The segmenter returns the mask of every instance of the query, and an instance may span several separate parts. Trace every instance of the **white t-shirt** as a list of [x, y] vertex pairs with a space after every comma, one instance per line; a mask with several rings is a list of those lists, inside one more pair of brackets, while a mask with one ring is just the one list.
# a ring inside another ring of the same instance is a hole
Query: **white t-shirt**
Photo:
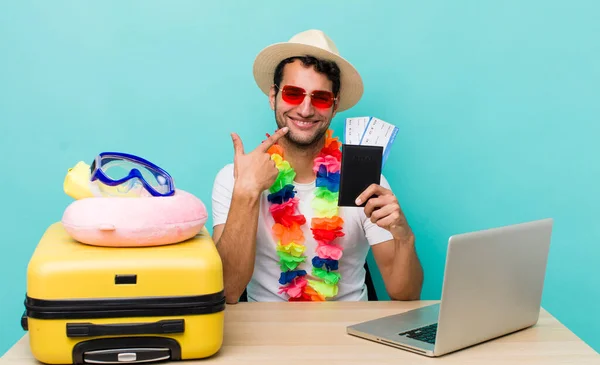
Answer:
[[[364, 265], [370, 245], [374, 245], [392, 239], [390, 232], [372, 223], [366, 216], [362, 207], [339, 207], [338, 214], [344, 221], [343, 230], [345, 236], [337, 238], [335, 242], [340, 244], [343, 248], [343, 254], [338, 264], [341, 277], [338, 283], [338, 295], [332, 300], [348, 301], [367, 300], [367, 289], [365, 283], [365, 274]], [[278, 294], [280, 285], [279, 280], [281, 272], [279, 264], [279, 257], [276, 251], [276, 243], [272, 236], [272, 228], [274, 221], [269, 211], [270, 204], [267, 198], [270, 191], [264, 191], [260, 199], [260, 207], [257, 230], [255, 267], [251, 280], [247, 286], [248, 301], [287, 301], [286, 293]], [[234, 183], [233, 164], [229, 164], [220, 170], [215, 179], [212, 194], [212, 204], [213, 226], [225, 224], [231, 201]], [[304, 234], [306, 248], [304, 252], [306, 259], [297, 269], [306, 271], [309, 279], [312, 269], [312, 259], [315, 255], [316, 243], [312, 236], [310, 228], [310, 222], [313, 215], [311, 204], [313, 192], [316, 188], [314, 182], [303, 184], [294, 183], [299, 201], [298, 209], [305, 217], [307, 223], [301, 227]], [[381, 175], [381, 185], [389, 190], [389, 185], [386, 179]]]

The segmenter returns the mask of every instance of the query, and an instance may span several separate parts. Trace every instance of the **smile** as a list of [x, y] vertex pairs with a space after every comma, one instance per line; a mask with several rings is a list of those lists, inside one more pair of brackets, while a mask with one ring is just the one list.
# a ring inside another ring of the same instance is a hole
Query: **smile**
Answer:
[[318, 122], [310, 121], [303, 121], [295, 119], [290, 117], [289, 120], [295, 125], [302, 129], [306, 129], [310, 128]]

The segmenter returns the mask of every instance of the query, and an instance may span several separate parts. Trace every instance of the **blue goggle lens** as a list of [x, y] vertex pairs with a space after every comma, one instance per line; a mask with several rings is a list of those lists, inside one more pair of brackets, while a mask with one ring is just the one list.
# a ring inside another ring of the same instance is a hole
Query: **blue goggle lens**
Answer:
[[[106, 176], [113, 180], [120, 180], [129, 176], [133, 169], [138, 170], [147, 184], [161, 194], [166, 194], [169, 190], [167, 178], [160, 173], [142, 164], [131, 161], [106, 157], [100, 161], [100, 168]], [[137, 186], [141, 186], [142, 184], [137, 177], [126, 181], [116, 187], [118, 192], [125, 193]]]

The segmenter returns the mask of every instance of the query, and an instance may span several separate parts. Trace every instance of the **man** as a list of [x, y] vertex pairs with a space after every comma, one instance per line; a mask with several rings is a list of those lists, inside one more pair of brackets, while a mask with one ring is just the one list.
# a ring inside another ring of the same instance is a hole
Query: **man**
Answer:
[[237, 134], [232, 134], [234, 162], [224, 167], [216, 176], [212, 194], [214, 229], [213, 237], [223, 262], [225, 292], [227, 303], [236, 303], [245, 289], [249, 301], [340, 300], [367, 300], [364, 264], [370, 246], [390, 297], [395, 300], [414, 300], [419, 299], [424, 275], [415, 250], [415, 238], [393, 193], [383, 175], [381, 185], [372, 185], [357, 198], [357, 206], [368, 200], [365, 207], [336, 207], [336, 179], [339, 175], [339, 144], [327, 133], [331, 122], [338, 111], [346, 110], [358, 102], [363, 92], [362, 79], [352, 65], [340, 56], [333, 42], [322, 31], [310, 30], [298, 34], [289, 41], [265, 48], [257, 57], [254, 64], [254, 77], [259, 87], [268, 97], [278, 127], [274, 134], [253, 150], [247, 150]]

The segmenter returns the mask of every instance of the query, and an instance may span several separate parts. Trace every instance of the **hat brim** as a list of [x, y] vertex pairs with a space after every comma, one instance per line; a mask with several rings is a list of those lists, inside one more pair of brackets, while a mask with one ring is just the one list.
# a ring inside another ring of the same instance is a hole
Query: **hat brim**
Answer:
[[318, 47], [297, 43], [277, 43], [263, 49], [256, 57], [253, 67], [253, 72], [255, 80], [259, 88], [268, 96], [273, 83], [274, 73], [275, 69], [280, 62], [288, 57], [308, 55], [328, 60], [335, 61], [340, 69], [340, 78], [341, 84], [339, 96], [340, 100], [337, 111], [343, 111], [348, 109], [355, 105], [359, 101], [362, 96], [364, 88], [362, 78], [356, 69], [346, 60], [342, 57]]

